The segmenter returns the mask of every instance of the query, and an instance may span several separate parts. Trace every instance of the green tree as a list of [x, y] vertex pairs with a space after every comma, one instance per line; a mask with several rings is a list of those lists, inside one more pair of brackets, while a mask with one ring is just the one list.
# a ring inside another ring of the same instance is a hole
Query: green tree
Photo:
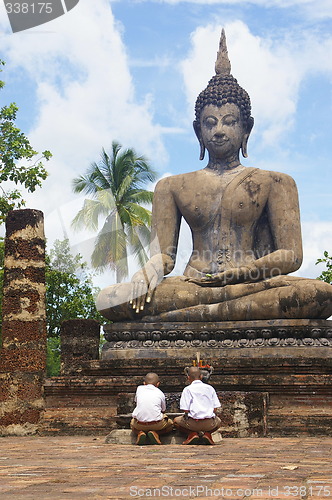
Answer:
[[84, 318], [95, 319], [101, 323], [105, 322], [104, 318], [97, 312], [95, 305], [95, 296], [98, 291], [93, 285], [91, 276], [87, 269], [87, 265], [82, 259], [82, 255], [73, 256], [70, 251], [69, 241], [66, 239], [62, 241], [56, 240], [47, 257], [46, 276], [46, 307], [47, 321], [48, 355], [47, 367], [48, 375], [52, 376], [59, 373], [60, 363], [60, 330], [62, 321], [70, 319]]
[[131, 251], [142, 267], [148, 259], [144, 247], [148, 242], [150, 237], [151, 211], [143, 206], [152, 202], [153, 193], [145, 189], [146, 182], [156, 180], [156, 174], [143, 156], [138, 156], [132, 148], [121, 151], [121, 145], [117, 142], [113, 141], [110, 155], [103, 149], [99, 163], [93, 162], [85, 174], [73, 180], [73, 189], [75, 193], [83, 193], [93, 198], [85, 200], [82, 208], [74, 218], [73, 225], [76, 229], [86, 228], [97, 232], [100, 219], [104, 221], [102, 227], [97, 236], [94, 250], [91, 259], [93, 267], [100, 270], [108, 267], [116, 272], [116, 278], [118, 282], [128, 276], [128, 253]]
[[[46, 179], [47, 173], [42, 163], [42, 159], [49, 160], [52, 155], [49, 151], [45, 151], [39, 156], [37, 152], [32, 148], [28, 139], [25, 135], [15, 124], [18, 108], [14, 102], [9, 105], [3, 106], [0, 110], [0, 224], [3, 223], [9, 210], [24, 206], [24, 202], [21, 191], [15, 187], [12, 189], [8, 187], [8, 181], [23, 187], [29, 192], [34, 192], [37, 186], [41, 186], [41, 182]], [[0, 80], [0, 89], [4, 87], [4, 82]], [[4, 62], [0, 59], [0, 72]], [[3, 183], [7, 183], [5, 188]]]
[[325, 263], [326, 268], [317, 279], [324, 281], [330, 284], [332, 284], [332, 258], [327, 251], [324, 251], [324, 258], [321, 258], [317, 259], [316, 264], [321, 263]]
[[2, 309], [3, 289], [4, 267], [4, 238], [0, 237], [0, 348], [2, 345]]

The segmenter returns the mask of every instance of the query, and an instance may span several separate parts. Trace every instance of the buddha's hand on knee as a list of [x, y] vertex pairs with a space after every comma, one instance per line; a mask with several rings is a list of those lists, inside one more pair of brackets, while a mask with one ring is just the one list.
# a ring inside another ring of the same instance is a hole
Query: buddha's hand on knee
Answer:
[[130, 303], [133, 309], [138, 313], [144, 310], [145, 304], [151, 302], [152, 297], [159, 280], [159, 276], [154, 267], [147, 264], [144, 268], [139, 271], [135, 273], [132, 279], [132, 297]]

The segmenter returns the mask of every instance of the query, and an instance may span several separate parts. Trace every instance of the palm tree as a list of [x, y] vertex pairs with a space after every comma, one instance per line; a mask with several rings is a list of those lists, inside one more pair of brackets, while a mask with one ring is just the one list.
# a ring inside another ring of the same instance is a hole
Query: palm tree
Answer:
[[97, 236], [94, 250], [91, 257], [91, 263], [97, 270], [102, 270], [108, 267], [115, 271], [117, 283], [128, 276], [128, 253], [132, 252], [142, 267], [148, 259], [144, 247], [149, 242], [151, 219], [151, 211], [143, 206], [152, 202], [153, 193], [143, 188], [147, 182], [156, 180], [156, 174], [143, 156], [138, 156], [132, 148], [120, 152], [122, 146], [117, 142], [113, 140], [111, 155], [102, 148], [101, 159], [98, 163], [93, 162], [85, 174], [73, 179], [73, 189], [75, 193], [83, 193], [90, 195], [92, 199], [86, 199], [81, 210], [77, 214], [73, 220], [72, 224], [75, 229], [87, 228], [96, 232], [101, 218], [105, 218], [103, 225]]

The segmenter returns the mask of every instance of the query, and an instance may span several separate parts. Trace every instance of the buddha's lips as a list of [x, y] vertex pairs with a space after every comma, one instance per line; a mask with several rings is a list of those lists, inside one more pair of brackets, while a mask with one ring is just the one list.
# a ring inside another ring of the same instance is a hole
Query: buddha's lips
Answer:
[[211, 144], [219, 146], [221, 146], [227, 143], [228, 141], [228, 139], [225, 139], [221, 140], [213, 140], [209, 141], [210, 143]]

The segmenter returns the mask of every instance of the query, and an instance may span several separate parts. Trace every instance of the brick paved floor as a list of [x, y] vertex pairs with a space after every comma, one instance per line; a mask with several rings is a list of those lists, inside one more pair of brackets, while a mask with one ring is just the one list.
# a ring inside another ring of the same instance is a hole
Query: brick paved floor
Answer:
[[140, 447], [128, 445], [106, 445], [103, 437], [72, 437], [10, 437], [0, 438], [0, 500], [31, 500], [42, 499], [61, 500], [155, 498], [180, 499], [218, 499], [237, 500], [246, 498], [259, 499], [287, 498], [291, 499], [310, 498], [317, 499], [332, 498], [332, 438], [304, 438], [225, 439], [215, 447], [173, 445]]

